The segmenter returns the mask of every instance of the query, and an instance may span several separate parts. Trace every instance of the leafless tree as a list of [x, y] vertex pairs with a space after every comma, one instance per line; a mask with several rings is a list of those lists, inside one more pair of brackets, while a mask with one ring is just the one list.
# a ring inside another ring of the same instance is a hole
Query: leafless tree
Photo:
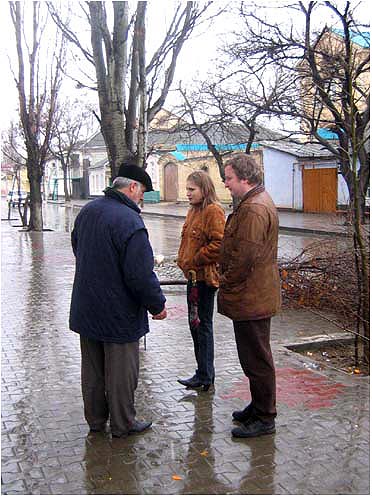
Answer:
[[98, 92], [100, 112], [98, 117], [108, 153], [113, 178], [121, 162], [129, 156], [136, 155], [140, 165], [144, 165], [143, 160], [147, 125], [163, 106], [173, 80], [178, 56], [184, 44], [202, 18], [211, 3], [198, 4], [190, 2], [176, 4], [173, 18], [170, 23], [163, 40], [150, 58], [148, 63], [145, 59], [145, 21], [147, 2], [138, 2], [134, 14], [130, 17], [128, 2], [117, 1], [112, 3], [113, 15], [113, 26], [110, 31], [106, 9], [110, 6], [108, 2], [87, 2], [88, 10], [84, 10], [86, 5], [80, 4], [89, 23], [91, 35], [91, 49], [86, 48], [81, 40], [52, 2], [48, 2], [48, 6], [54, 20], [68, 38], [94, 67], [96, 76], [96, 88]]
[[[210, 134], [217, 125], [220, 129], [238, 122], [246, 129], [247, 153], [256, 137], [258, 129], [257, 123], [260, 116], [277, 117], [286, 123], [284, 129], [286, 138], [305, 142], [317, 142], [330, 151], [339, 163], [340, 170], [348, 186], [352, 214], [355, 264], [359, 288], [359, 311], [357, 325], [363, 328], [362, 335], [369, 338], [369, 255], [362, 227], [366, 191], [369, 185], [369, 117], [370, 113], [369, 84], [370, 59], [368, 27], [358, 22], [348, 0], [340, 8], [340, 2], [296, 2], [278, 5], [269, 1], [264, 5], [241, 1], [238, 12], [242, 25], [236, 24], [234, 39], [223, 47], [219, 68], [211, 82], [203, 82], [194, 94], [183, 92], [185, 112], [192, 121], [192, 126], [203, 135], [221, 170], [221, 158], [215, 155], [216, 143]], [[334, 132], [335, 140], [329, 140], [323, 136], [322, 127]], [[199, 123], [195, 117], [196, 111], [201, 111], [202, 119]], [[272, 16], [266, 15], [271, 4]], [[326, 19], [332, 24], [327, 26]]]
[[[358, 210], [362, 214], [366, 194], [369, 184], [369, 73], [370, 68], [369, 37], [366, 26], [357, 22], [349, 2], [345, 0], [343, 8], [338, 7], [339, 3], [327, 1], [323, 4], [313, 1], [306, 3], [299, 1], [286, 7], [289, 19], [295, 14], [295, 20], [292, 24], [267, 20], [258, 5], [242, 3], [240, 9], [243, 27], [236, 35], [235, 42], [230, 44], [227, 50], [232, 61], [239, 67], [235, 74], [250, 80], [255, 74], [262, 84], [270, 84], [270, 75], [280, 75], [281, 87], [281, 98], [275, 98], [278, 92], [270, 93], [259, 101], [250, 100], [251, 104], [275, 116], [296, 121], [310, 141], [316, 141], [331, 152], [339, 162], [341, 172], [347, 184], [351, 201], [357, 198]], [[335, 140], [326, 139], [322, 133], [324, 127], [335, 134]], [[358, 38], [369, 46], [364, 48], [354, 41]], [[354, 171], [354, 154], [359, 163], [358, 170]], [[326, 25], [327, 17], [332, 20], [333, 26]]]
[[[30, 185], [30, 217], [28, 230], [42, 231], [43, 227], [41, 185], [51, 137], [52, 126], [56, 105], [57, 96], [61, 81], [60, 76], [60, 69], [63, 64], [64, 48], [61, 37], [57, 37], [53, 43], [49, 40], [42, 46], [47, 20], [47, 13], [40, 2], [33, 2], [31, 8], [30, 26], [26, 25], [27, 21], [24, 10], [28, 6], [18, 1], [16, 2], [9, 2], [10, 12], [15, 34], [18, 66], [18, 71], [14, 75], [19, 97], [20, 119], [24, 136], [27, 154], [26, 162], [27, 174]], [[41, 57], [41, 47], [52, 46], [53, 52], [47, 66], [43, 67], [44, 61]], [[31, 33], [28, 39], [27, 32]]]
[[[178, 114], [190, 124], [182, 124], [182, 129], [188, 129], [189, 133], [196, 132], [200, 134], [217, 163], [222, 180], [224, 177], [224, 157], [231, 153], [233, 146], [240, 146], [245, 153], [250, 154], [256, 137], [262, 139], [260, 132], [262, 128], [259, 123], [261, 118], [268, 114], [266, 106], [257, 107], [251, 103], [254, 94], [256, 101], [264, 101], [265, 96], [270, 100], [271, 96], [267, 95], [267, 90], [261, 85], [262, 95], [257, 87], [253, 90], [245, 79], [244, 83], [236, 81], [233, 74], [226, 73], [226, 69], [224, 66], [207, 80], [196, 82], [193, 90], [187, 90], [180, 85], [179, 90], [182, 97], [182, 102], [177, 109]], [[279, 95], [279, 86], [271, 90], [271, 95]], [[288, 136], [280, 135], [281, 140]]]
[[[27, 154], [23, 143], [24, 141], [22, 131], [22, 127], [20, 123], [11, 122], [9, 128], [1, 134], [2, 145], [1, 148], [3, 156], [3, 161], [5, 161], [11, 166], [12, 184], [10, 192], [18, 192], [18, 205], [17, 205], [22, 224], [25, 228], [27, 225], [27, 207], [28, 203], [22, 204], [20, 194], [22, 189], [21, 186], [21, 170], [26, 168]], [[11, 200], [8, 204], [8, 220], [11, 216], [11, 210], [12, 204]]]
[[58, 104], [53, 125], [53, 138], [50, 145], [50, 156], [59, 161], [61, 165], [63, 173], [63, 180], [65, 201], [70, 201], [69, 178], [69, 174], [71, 158], [83, 138], [84, 128], [87, 119], [92, 110], [85, 104], [81, 101], [67, 98], [65, 101]]
[[3, 132], [1, 138], [2, 144], [1, 148], [4, 159], [14, 166], [25, 167], [26, 165], [27, 156], [25, 148], [23, 144], [24, 139], [22, 133], [22, 127], [20, 123], [11, 122], [8, 129]]
[[[263, 99], [261, 103], [249, 102], [259, 109], [263, 107], [271, 115], [294, 120], [300, 126], [308, 141], [317, 142], [330, 151], [339, 163], [339, 167], [348, 187], [353, 225], [354, 249], [356, 272], [358, 276], [360, 315], [356, 325], [362, 327], [364, 336], [369, 337], [369, 287], [368, 252], [362, 227], [366, 194], [370, 178], [369, 126], [370, 112], [369, 80], [370, 64], [368, 25], [358, 22], [349, 0], [340, 7], [340, 2], [327, 1], [323, 3], [299, 1], [285, 7], [288, 18], [295, 16], [296, 23], [288, 24], [266, 16], [260, 6], [244, 3], [240, 4], [240, 15], [244, 27], [238, 32], [235, 41], [227, 48], [230, 59], [237, 67], [235, 74], [248, 79], [255, 75], [262, 75], [262, 82], [267, 81], [267, 75], [279, 74], [286, 90], [283, 98]], [[326, 139], [322, 133], [324, 127], [335, 134], [335, 140]], [[326, 24], [327, 17], [331, 24]]]

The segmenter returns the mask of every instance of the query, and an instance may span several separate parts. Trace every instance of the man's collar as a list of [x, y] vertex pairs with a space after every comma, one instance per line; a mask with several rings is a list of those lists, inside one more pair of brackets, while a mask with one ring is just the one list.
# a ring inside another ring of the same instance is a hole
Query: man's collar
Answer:
[[264, 191], [265, 189], [263, 185], [261, 184], [257, 184], [259, 185], [256, 185], [251, 189], [242, 197], [241, 202], [245, 201], [248, 198]]
[[262, 184], [257, 184], [259, 185], [256, 185], [245, 194], [240, 200], [235, 210], [245, 201], [250, 198], [257, 194], [261, 193], [266, 190]]
[[133, 209], [137, 212], [140, 213], [141, 211], [137, 204], [130, 199], [129, 197], [122, 192], [112, 187], [107, 187], [104, 191], [105, 196], [119, 201], [124, 204]]

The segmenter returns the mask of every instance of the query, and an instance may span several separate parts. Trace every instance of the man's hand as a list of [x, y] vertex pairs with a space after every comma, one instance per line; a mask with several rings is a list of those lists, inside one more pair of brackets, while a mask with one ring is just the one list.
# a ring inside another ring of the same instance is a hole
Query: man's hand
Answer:
[[160, 312], [161, 313], [152, 316], [152, 319], [155, 320], [162, 320], [166, 318], [167, 316], [167, 312], [165, 308]]

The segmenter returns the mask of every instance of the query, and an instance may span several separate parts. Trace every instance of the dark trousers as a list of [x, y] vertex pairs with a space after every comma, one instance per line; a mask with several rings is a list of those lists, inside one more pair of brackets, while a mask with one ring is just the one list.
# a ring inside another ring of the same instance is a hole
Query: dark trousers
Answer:
[[134, 395], [138, 384], [139, 364], [139, 341], [122, 344], [98, 342], [81, 336], [80, 343], [82, 360], [81, 365], [81, 379], [85, 418], [91, 429], [102, 429], [109, 418], [112, 433], [119, 436], [127, 434], [135, 418]]
[[[216, 288], [208, 286], [204, 281], [197, 282], [198, 292], [198, 312], [200, 323], [197, 328], [192, 328], [191, 324], [189, 319], [189, 324], [194, 346], [194, 351], [197, 364], [195, 375], [200, 381], [206, 384], [213, 383], [215, 374], [214, 367], [214, 352], [213, 321], [214, 299]], [[190, 310], [189, 295], [191, 288], [190, 281], [187, 286], [187, 296], [188, 306]]]
[[253, 411], [257, 417], [265, 421], [272, 421], [276, 416], [276, 386], [275, 369], [270, 344], [270, 328], [271, 318], [247, 321], [233, 321], [235, 336], [240, 363], [244, 373], [249, 379]]

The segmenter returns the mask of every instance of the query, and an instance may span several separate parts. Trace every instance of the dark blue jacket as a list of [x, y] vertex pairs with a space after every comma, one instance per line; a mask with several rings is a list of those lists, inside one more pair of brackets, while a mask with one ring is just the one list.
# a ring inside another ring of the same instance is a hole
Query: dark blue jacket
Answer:
[[71, 237], [73, 250], [76, 258], [76, 270], [72, 294], [70, 313], [70, 329], [88, 338], [105, 342], [124, 343], [136, 341], [149, 331], [147, 311], [154, 315], [159, 313], [164, 309], [165, 299], [156, 276], [153, 271], [154, 263], [153, 253], [143, 221], [139, 214], [140, 210], [135, 203], [122, 193], [110, 188], [106, 190], [104, 197], [92, 201], [84, 206], [76, 218]]

